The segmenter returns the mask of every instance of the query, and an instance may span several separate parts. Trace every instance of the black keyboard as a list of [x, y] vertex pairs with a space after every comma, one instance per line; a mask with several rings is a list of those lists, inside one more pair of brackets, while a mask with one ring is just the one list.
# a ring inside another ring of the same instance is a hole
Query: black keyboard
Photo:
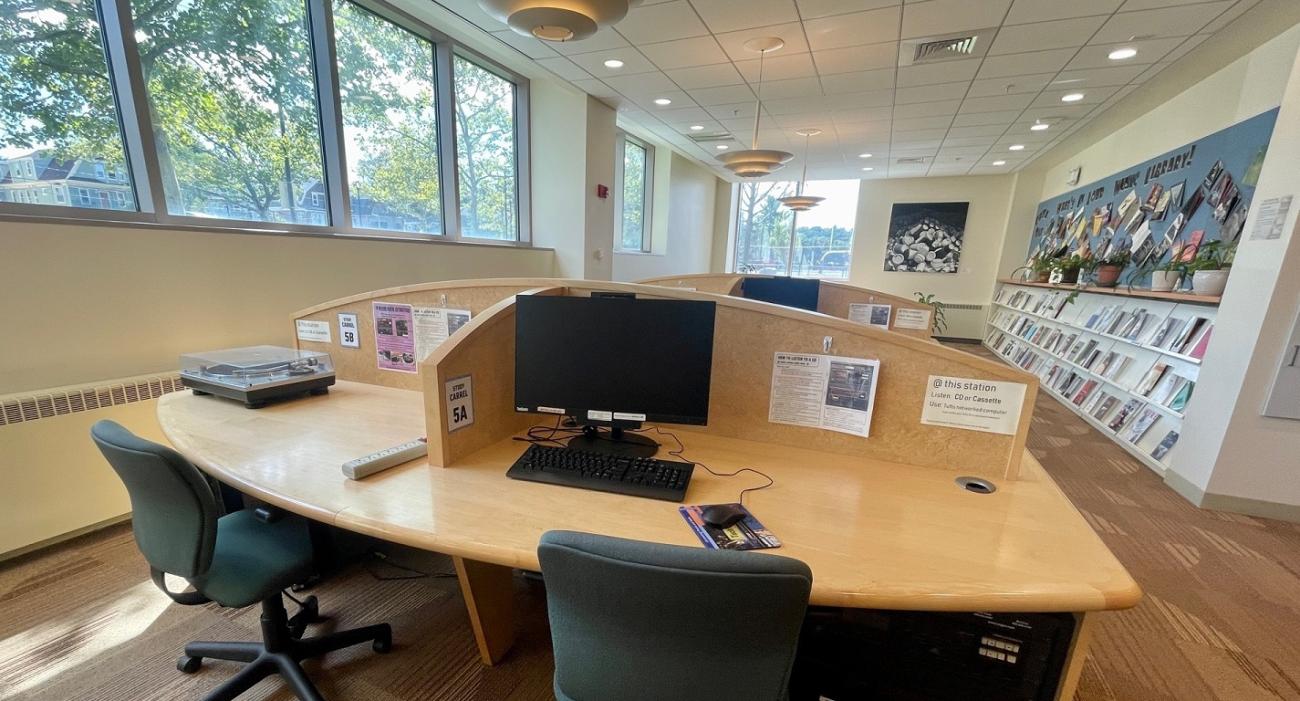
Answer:
[[509, 478], [678, 502], [683, 502], [694, 467], [692, 463], [660, 460], [649, 458], [634, 458], [548, 446], [532, 444], [506, 473]]

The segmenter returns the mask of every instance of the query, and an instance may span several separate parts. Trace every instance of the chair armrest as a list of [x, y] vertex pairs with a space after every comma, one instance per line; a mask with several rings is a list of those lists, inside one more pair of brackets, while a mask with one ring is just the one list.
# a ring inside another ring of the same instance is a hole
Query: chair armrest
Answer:
[[164, 577], [165, 573], [159, 569], [151, 567], [150, 572], [153, 583], [170, 598], [177, 603], [184, 605], [196, 605], [206, 603], [212, 600], [197, 591], [191, 592], [173, 592], [168, 589]]

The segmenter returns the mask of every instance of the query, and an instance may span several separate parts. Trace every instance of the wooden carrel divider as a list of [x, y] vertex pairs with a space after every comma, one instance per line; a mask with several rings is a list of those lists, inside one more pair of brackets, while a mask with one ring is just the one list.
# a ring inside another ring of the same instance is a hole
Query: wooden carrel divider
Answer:
[[[931, 329], [896, 328], [897, 309], [912, 309], [931, 312], [931, 306], [910, 299], [840, 282], [821, 280], [819, 287], [818, 312], [843, 319], [848, 319], [851, 304], [887, 304], [892, 307], [890, 317], [890, 330], [906, 335], [928, 339], [933, 338]], [[743, 280], [751, 278], [769, 278], [774, 276], [747, 274], [722, 274], [706, 273], [652, 278], [638, 281], [637, 283], [674, 288], [692, 288], [698, 291], [737, 297], [742, 297]]]
[[[700, 431], [722, 436], [846, 454], [998, 480], [1017, 479], [1038, 383], [1034, 375], [931, 342], [827, 316], [745, 299], [645, 285], [587, 281], [539, 281], [553, 286], [538, 285], [524, 293], [584, 296], [599, 290], [630, 292], [646, 298], [710, 300], [717, 306], [708, 426], [672, 426], [672, 431]], [[544, 416], [516, 413], [514, 399], [515, 304], [513, 296], [487, 308], [421, 363], [430, 464], [451, 468], [466, 455], [544, 421]], [[831, 355], [880, 360], [880, 369], [869, 438], [825, 430], [768, 422], [768, 415], [774, 355], [778, 352], [822, 353], [829, 337]], [[1027, 386], [1015, 436], [921, 424], [921, 412], [927, 384], [931, 375], [1023, 383]], [[468, 375], [472, 378], [473, 424], [450, 433], [447, 428], [445, 382]]]

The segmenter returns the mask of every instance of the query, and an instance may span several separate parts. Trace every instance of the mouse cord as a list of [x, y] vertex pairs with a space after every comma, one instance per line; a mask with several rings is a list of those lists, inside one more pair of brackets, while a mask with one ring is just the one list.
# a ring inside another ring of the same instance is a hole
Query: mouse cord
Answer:
[[776, 483], [772, 477], [756, 469], [748, 467], [743, 467], [731, 472], [720, 472], [716, 471], [703, 462], [685, 457], [685, 447], [683, 441], [674, 433], [662, 430], [659, 426], [650, 426], [642, 429], [637, 429], [636, 432], [653, 431], [658, 434], [672, 438], [678, 445], [677, 449], [669, 450], [668, 454], [686, 462], [691, 462], [701, 467], [713, 476], [726, 478], [736, 476], [746, 472], [753, 473], [762, 477], [768, 481], [764, 484], [759, 486], [746, 488], [741, 490], [738, 501], [744, 507], [746, 493], [763, 490], [772, 486]]

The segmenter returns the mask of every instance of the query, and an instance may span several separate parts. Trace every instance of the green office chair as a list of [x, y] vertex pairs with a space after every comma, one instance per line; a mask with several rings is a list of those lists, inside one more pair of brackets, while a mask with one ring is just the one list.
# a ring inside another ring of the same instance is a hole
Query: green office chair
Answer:
[[[223, 606], [239, 608], [261, 601], [262, 642], [189, 642], [177, 666], [183, 673], [197, 672], [203, 658], [242, 662], [248, 665], [207, 696], [204, 701], [230, 701], [266, 677], [278, 673], [302, 701], [322, 701], [322, 697], [300, 667], [299, 661], [368, 641], [381, 653], [391, 650], [391, 628], [387, 623], [303, 639], [305, 625], [319, 619], [315, 597], [309, 597], [295, 617], [289, 619], [280, 592], [312, 573], [312, 549], [306, 524], [296, 518], [277, 519], [250, 509], [221, 516], [211, 485], [200, 471], [173, 449], [139, 438], [115, 422], [103, 420], [92, 426], [91, 436], [129, 491], [135, 540], [150, 566], [153, 582], [179, 604], [192, 605], [214, 601]], [[164, 572], [187, 579], [196, 591], [175, 593], [166, 588]]]
[[554, 691], [561, 701], [658, 701], [663, 699], [778, 700], [788, 697], [789, 678], [812, 583], [811, 570], [802, 562], [784, 557], [656, 544], [566, 531], [550, 531], [542, 535], [538, 553], [546, 588], [555, 662]]

